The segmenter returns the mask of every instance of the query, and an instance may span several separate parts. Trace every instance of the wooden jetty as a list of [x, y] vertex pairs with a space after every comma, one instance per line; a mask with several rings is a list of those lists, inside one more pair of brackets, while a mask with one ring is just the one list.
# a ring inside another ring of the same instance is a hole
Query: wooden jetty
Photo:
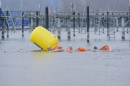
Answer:
[[[106, 30], [107, 28], [107, 35], [109, 39], [111, 38], [115, 38], [115, 31], [118, 31], [118, 28], [121, 27], [122, 29], [122, 40], [125, 40], [125, 34], [126, 32], [130, 34], [130, 16], [129, 12], [94, 12], [90, 12], [89, 9], [89, 5], [86, 10], [86, 12], [79, 12], [77, 13], [73, 11], [73, 14], [72, 12], [68, 13], [61, 12], [51, 13], [48, 12], [48, 7], [45, 8], [45, 12], [38, 11], [8, 11], [8, 10], [4, 12], [6, 14], [2, 14], [0, 17], [1, 22], [2, 21], [1, 35], [2, 34], [1, 38], [5, 38], [4, 35], [5, 35], [5, 31], [7, 31], [7, 37], [9, 37], [9, 32], [10, 30], [13, 31], [17, 30], [18, 28], [22, 30], [22, 37], [24, 37], [24, 30], [28, 28], [26, 28], [27, 26], [30, 31], [31, 31], [36, 27], [40, 25], [40, 26], [44, 26], [47, 29], [54, 32], [55, 31], [57, 30], [58, 34], [58, 38], [61, 39], [61, 31], [60, 31], [63, 27], [66, 28], [68, 35], [67, 39], [68, 38], [69, 39], [71, 38], [70, 33], [71, 35], [70, 28], [73, 28], [73, 36], [75, 36], [75, 29], [78, 29], [81, 33], [84, 29], [86, 34], [87, 32], [87, 42], [89, 42], [89, 28], [93, 28], [95, 29], [94, 32], [100, 34], [101, 30], [102, 30], [103, 33], [105, 28]], [[19, 19], [21, 23], [20, 26], [16, 26], [13, 21]], [[26, 26], [24, 26], [24, 20], [25, 18], [29, 19], [29, 24]], [[21, 14], [22, 15], [15, 16], [9, 15], [12, 13], [18, 13], [20, 12]], [[10, 20], [12, 21], [12, 25], [9, 25], [8, 22]], [[113, 35], [109, 34], [112, 32], [110, 31], [113, 31]]]

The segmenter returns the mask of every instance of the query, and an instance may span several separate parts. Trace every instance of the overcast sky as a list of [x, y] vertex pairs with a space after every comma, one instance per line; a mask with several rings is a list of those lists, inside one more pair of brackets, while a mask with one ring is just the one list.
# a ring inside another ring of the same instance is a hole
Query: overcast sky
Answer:
[[104, 10], [108, 9], [108, 5], [109, 7], [109, 9], [112, 10], [114, 6], [115, 11], [116, 10], [118, 10], [125, 11], [128, 7], [129, 0], [1, 0], [2, 4], [2, 9], [4, 10], [8, 8], [10, 9], [8, 10], [21, 10], [21, 8], [24, 10], [37, 10], [39, 9], [39, 5], [40, 3], [41, 10], [45, 11], [44, 10], [47, 5], [49, 8], [50, 10], [50, 8], [55, 9], [57, 6], [57, 10], [60, 11], [71, 11], [71, 8], [70, 3], [74, 3], [74, 7], [76, 10], [83, 11], [84, 7], [88, 5], [89, 4], [91, 8], [98, 8], [102, 10]]
[[60, 0], [1, 0], [2, 4], [1, 2], [2, 6], [2, 9], [10, 8], [8, 9], [13, 10], [21, 10], [21, 8], [22, 6], [22, 9], [27, 10], [38, 10], [39, 8], [39, 3], [42, 10], [43, 9], [47, 6], [55, 8], [57, 7], [58, 9], [60, 5]]

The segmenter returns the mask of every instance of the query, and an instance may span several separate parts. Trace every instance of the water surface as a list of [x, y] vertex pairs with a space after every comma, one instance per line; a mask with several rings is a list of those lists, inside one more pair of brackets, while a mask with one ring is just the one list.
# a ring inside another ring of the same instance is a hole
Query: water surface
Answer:
[[0, 61], [0, 86], [130, 86], [130, 53], [129, 36], [130, 35], [126, 34], [126, 40], [124, 41], [121, 40], [121, 34], [120, 32], [116, 33], [116, 39], [110, 39], [109, 41], [105, 33], [100, 35], [95, 35], [92, 31], [90, 34], [90, 41], [89, 45], [86, 41], [87, 34], [79, 34], [77, 30], [76, 33], [76, 37], [71, 36], [71, 40], [67, 40], [67, 34], [64, 30], [62, 31], [61, 40], [59, 41], [59, 45], [63, 46], [65, 48], [69, 46], [67, 45], [72, 45], [75, 49], [81, 46], [86, 48], [89, 49], [93, 49], [94, 46], [100, 47], [105, 44], [111, 45], [112, 51], [107, 52], [105, 51], [95, 52], [91, 51], [83, 52], [71, 52], [73, 53], [67, 52], [45, 52], [39, 49], [37, 46], [30, 42], [29, 37], [30, 34], [29, 31], [25, 31], [24, 38], [21, 37], [22, 33], [21, 31], [17, 31], [17, 33], [10, 34], [10, 37], [5, 39], [1, 40], [0, 49]]

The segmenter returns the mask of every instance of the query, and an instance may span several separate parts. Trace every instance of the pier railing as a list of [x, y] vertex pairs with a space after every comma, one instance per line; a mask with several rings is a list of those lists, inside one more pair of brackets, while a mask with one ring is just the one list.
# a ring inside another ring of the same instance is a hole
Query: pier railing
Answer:
[[[22, 37], [25, 29], [29, 29], [30, 31], [34, 29], [35, 27], [40, 25], [44, 27], [47, 27], [47, 23], [49, 25], [47, 29], [51, 31], [59, 30], [64, 27], [65, 28], [69, 31], [70, 28], [77, 29], [79, 29], [79, 32], [81, 32], [85, 29], [85, 34], [87, 31], [85, 28], [87, 28], [87, 11], [85, 12], [74, 12], [74, 14], [71, 12], [50, 12], [49, 14], [49, 11], [47, 16], [46, 13], [47, 12], [37, 11], [5, 11], [4, 14], [0, 15], [0, 20], [1, 22], [0, 27], [1, 25], [2, 34], [4, 34], [4, 32], [6, 29], [8, 33], [8, 30], [12, 30], [13, 31], [18, 29], [22, 29]], [[126, 27], [128, 33], [130, 30], [127, 28], [130, 27], [129, 14], [128, 12], [109, 12], [106, 11], [102, 12], [89, 12], [89, 25], [90, 27], [96, 29], [94, 30], [96, 34], [100, 34], [101, 28], [103, 33], [105, 27], [107, 29], [109, 34], [108, 35], [109, 38], [115, 38], [115, 35], [113, 36], [110, 35], [109, 31], [113, 31], [114, 34], [116, 30], [117, 32], [118, 30], [118, 28], [121, 27], [123, 28], [122, 33], [122, 39], [124, 39], [124, 32]], [[2, 38], [4, 38], [3, 35]], [[69, 34], [68, 37], [69, 39]]]

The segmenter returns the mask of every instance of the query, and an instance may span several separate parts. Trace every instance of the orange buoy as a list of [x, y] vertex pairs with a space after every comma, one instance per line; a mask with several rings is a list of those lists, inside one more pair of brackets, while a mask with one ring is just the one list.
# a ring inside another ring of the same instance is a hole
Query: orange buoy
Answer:
[[87, 49], [83, 47], [79, 47], [78, 50], [81, 51], [86, 51]]

